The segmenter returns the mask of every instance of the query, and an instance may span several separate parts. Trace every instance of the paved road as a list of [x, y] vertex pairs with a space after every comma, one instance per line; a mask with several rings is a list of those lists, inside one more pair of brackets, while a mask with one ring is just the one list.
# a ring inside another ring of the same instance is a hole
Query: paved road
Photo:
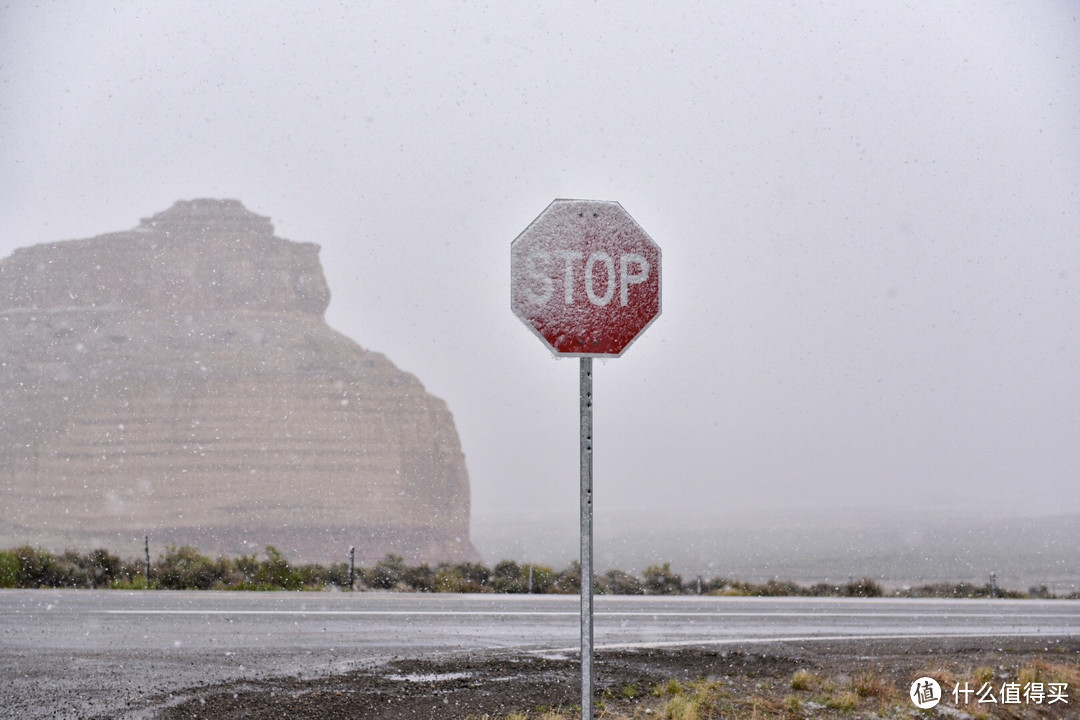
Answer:
[[[222, 681], [278, 675], [311, 676], [348, 670], [394, 657], [510, 649], [551, 654], [573, 653], [579, 644], [576, 596], [407, 595], [363, 593], [221, 593], [82, 591], [0, 591], [0, 696], [0, 717], [85, 717], [97, 714], [138, 716], [148, 697]], [[597, 649], [649, 645], [690, 645], [860, 638], [979, 636], [1080, 637], [1080, 601], [1022, 601], [759, 598], [599, 598], [595, 604]]]

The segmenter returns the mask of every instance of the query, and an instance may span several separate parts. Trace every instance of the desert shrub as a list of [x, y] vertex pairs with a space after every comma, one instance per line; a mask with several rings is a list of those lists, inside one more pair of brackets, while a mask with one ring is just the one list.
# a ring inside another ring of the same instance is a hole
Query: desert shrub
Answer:
[[597, 578], [597, 591], [602, 594], [617, 595], [640, 595], [645, 593], [645, 584], [637, 577], [621, 570], [614, 569], [608, 571], [603, 575]]
[[746, 595], [768, 597], [799, 596], [808, 594], [807, 590], [793, 582], [772, 579], [763, 584], [741, 583], [739, 582], [733, 583], [733, 587], [744, 589]]
[[18, 587], [27, 588], [55, 587], [59, 586], [59, 577], [57, 573], [57, 566], [54, 556], [46, 550], [25, 546], [20, 546], [11, 551], [18, 560]]
[[442, 564], [435, 570], [434, 587], [434, 591], [442, 593], [458, 593], [465, 592], [466, 582], [458, 570], [457, 566], [446, 564]]
[[407, 568], [401, 556], [393, 554], [388, 554], [365, 573], [366, 584], [371, 588], [388, 590], [393, 588], [403, 581]]
[[533, 578], [532, 589], [533, 593], [549, 593], [556, 580], [557, 575], [553, 568], [543, 565], [527, 564], [522, 566], [522, 571], [527, 587], [530, 570], [532, 571]]
[[133, 589], [147, 589], [145, 563], [143, 559], [119, 559], [118, 567], [115, 567], [108, 579], [108, 583], [99, 583], [98, 587], [125, 587]]
[[416, 566], [412, 566], [406, 569], [402, 579], [405, 586], [414, 591], [421, 592], [434, 592], [436, 584], [436, 572], [426, 563]]
[[504, 560], [499, 562], [490, 572], [485, 585], [480, 587], [480, 591], [502, 593], [530, 593], [530, 572], [532, 576], [532, 583], [531, 592], [536, 593], [545, 593], [554, 592], [553, 587], [557, 581], [558, 575], [553, 569], [547, 566], [531, 564], [519, 564], [513, 561]]
[[468, 562], [462, 563], [457, 566], [461, 575], [470, 589], [469, 592], [490, 592], [489, 582], [491, 577], [491, 570], [486, 566], [481, 563], [473, 563]]
[[882, 587], [876, 582], [869, 578], [863, 578], [849, 582], [841, 588], [841, 595], [848, 597], [882, 597], [884, 594]]
[[232, 564], [233, 576], [235, 585], [245, 584], [250, 585], [254, 585], [261, 566], [256, 554], [242, 555], [233, 559]]
[[581, 587], [581, 566], [579, 561], [573, 561], [568, 567], [560, 571], [549, 588], [547, 592], [569, 594], [580, 593]]
[[491, 572], [486, 566], [476, 563], [461, 563], [456, 565], [445, 564], [439, 566], [436, 572], [434, 588], [438, 592], [465, 593], [477, 593], [492, 592], [492, 587], [489, 583]]
[[140, 570], [137, 574], [125, 574], [113, 580], [109, 587], [110, 589], [123, 590], [146, 590], [150, 589], [146, 580], [144, 570]]
[[345, 588], [349, 586], [349, 572], [348, 563], [344, 562], [339, 562], [332, 564], [324, 569], [323, 579], [322, 584], [332, 585], [338, 587]]
[[801, 589], [795, 594], [803, 594], [813, 596], [844, 597], [882, 597], [884, 592], [880, 585], [875, 581], [869, 578], [864, 578], [857, 580], [853, 580], [844, 584], [824, 583], [818, 583], [805, 590]]
[[[290, 579], [294, 586], [285, 589], [313, 589], [338, 584], [332, 577], [332, 570], [334, 566], [328, 567], [317, 564], [305, 564], [298, 566], [292, 566], [290, 572]], [[345, 574], [344, 584], [347, 584], [347, 570]]]
[[[14, 581], [9, 587], [39, 588], [48, 587], [91, 588], [111, 587], [115, 582], [129, 578], [134, 572], [133, 566], [126, 564], [118, 557], [103, 549], [96, 549], [84, 555], [70, 549], [59, 555], [37, 548], [22, 546], [0, 554], [7, 559], [8, 582], [11, 582], [11, 572], [14, 567]], [[0, 579], [0, 587], [5, 582]]]
[[966, 598], [989, 598], [993, 597], [1014, 598], [1025, 597], [1021, 592], [996, 589], [991, 584], [977, 585], [966, 582], [954, 583], [937, 583], [918, 586], [905, 591], [899, 594], [905, 597]]
[[0, 551], [0, 588], [13, 588], [18, 586], [19, 578], [19, 560], [13, 551]]
[[75, 551], [70, 549], [55, 557], [52, 567], [55, 578], [54, 586], [74, 588], [95, 588], [95, 578], [97, 574], [97, 569], [91, 567], [89, 556], [81, 556]]
[[672, 572], [668, 562], [661, 565], [648, 566], [643, 572], [645, 590], [648, 594], [659, 595], [674, 595], [682, 593], [682, 577]]
[[721, 577], [714, 577], [704, 581], [702, 587], [703, 593], [708, 594], [721, 594], [729, 590], [731, 583], [729, 579]]
[[123, 576], [131, 576], [130, 568], [126, 568], [122, 560], [104, 549], [98, 548], [85, 555], [69, 550], [60, 557], [58, 565], [73, 587], [97, 588], [108, 587]]
[[492, 591], [499, 593], [528, 593], [528, 570], [520, 566], [515, 561], [505, 560], [496, 564], [489, 578]]
[[200, 554], [195, 547], [184, 545], [180, 546], [170, 545], [157, 565], [156, 582], [157, 586], [164, 589], [211, 589], [216, 586], [227, 586], [232, 581], [230, 563], [225, 557], [215, 561]]
[[304, 580], [301, 574], [295, 570], [279, 551], [274, 546], [268, 545], [265, 549], [267, 557], [259, 566], [255, 576], [255, 584], [289, 590], [297, 590], [304, 586]]

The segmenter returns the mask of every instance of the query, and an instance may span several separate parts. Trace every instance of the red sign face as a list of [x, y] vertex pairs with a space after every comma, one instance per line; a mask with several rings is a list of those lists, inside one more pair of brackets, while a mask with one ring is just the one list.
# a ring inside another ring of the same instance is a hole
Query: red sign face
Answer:
[[620, 356], [626, 348], [660, 313], [661, 250], [617, 202], [555, 200], [511, 244], [511, 309], [559, 356]]

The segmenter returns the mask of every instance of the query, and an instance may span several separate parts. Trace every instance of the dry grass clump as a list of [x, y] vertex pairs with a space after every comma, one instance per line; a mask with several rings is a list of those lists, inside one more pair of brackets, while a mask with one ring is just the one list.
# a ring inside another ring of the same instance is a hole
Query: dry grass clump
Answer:
[[995, 669], [989, 666], [978, 666], [973, 672], [973, 680], [980, 685], [987, 683], [992, 683], [995, 677]]
[[859, 703], [859, 695], [851, 691], [846, 691], [838, 694], [826, 697], [824, 705], [828, 708], [849, 712], [855, 710]]
[[1035, 659], [1029, 664], [1021, 668], [1018, 673], [1018, 681], [1022, 684], [1033, 682], [1056, 683], [1066, 683], [1071, 688], [1080, 688], [1080, 666], [1060, 664], [1041, 659]]
[[676, 678], [670, 678], [667, 682], [656, 686], [653, 691], [653, 695], [657, 697], [663, 697], [681, 694], [684, 690], [682, 685]]
[[897, 691], [895, 687], [888, 683], [880, 673], [870, 670], [866, 670], [856, 675], [853, 685], [854, 692], [861, 698], [867, 698], [871, 697], [885, 699], [890, 698], [896, 695]]
[[872, 669], [864, 669], [853, 678], [843, 675], [832, 677], [821, 677], [803, 668], [795, 672], [790, 683], [791, 689], [797, 694], [788, 696], [776, 704], [775, 714], [766, 717], [806, 716], [808, 708], [817, 706], [842, 713], [857, 711], [884, 713], [892, 706], [906, 700], [906, 695], [886, 679], [880, 671]]
[[808, 670], [800, 669], [794, 673], [791, 683], [791, 689], [798, 691], [808, 691], [816, 687], [819, 683], [819, 678]]
[[664, 704], [660, 716], [666, 720], [700, 720], [706, 716], [708, 700], [702, 696], [680, 694], [672, 697]]
[[719, 717], [717, 706], [722, 694], [720, 681], [704, 679], [684, 684], [672, 678], [666, 683], [657, 687], [653, 693], [658, 697], [667, 698], [659, 710], [659, 716], [665, 720], [703, 720], [710, 718]]
[[938, 681], [943, 688], [947, 687], [953, 687], [957, 682], [970, 677], [969, 673], [962, 673], [963, 677], [957, 671], [950, 667], [943, 666], [939, 666], [932, 669], [919, 671], [914, 673], [912, 678], [927, 676], [933, 678]]

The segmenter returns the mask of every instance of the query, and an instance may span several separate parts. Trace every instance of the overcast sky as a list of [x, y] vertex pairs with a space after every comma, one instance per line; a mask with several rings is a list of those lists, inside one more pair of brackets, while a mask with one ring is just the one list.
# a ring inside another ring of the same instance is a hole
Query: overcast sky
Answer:
[[186, 3], [6, 2], [0, 15], [0, 258], [18, 247], [127, 229], [182, 198], [234, 198], [272, 220], [280, 237], [319, 244], [332, 296], [327, 322], [365, 347], [383, 352], [450, 404], [463, 441], [477, 514], [506, 511], [577, 514], [577, 360], [557, 360], [509, 310], [509, 243], [556, 197], [618, 200], [663, 249], [663, 315], [621, 358], [595, 364], [597, 516], [657, 508], [704, 515], [778, 508], [884, 507], [910, 514], [933, 508], [967, 513], [1080, 511], [1080, 10], [1076, 2], [600, 3], [546, 1], [539, 3]]

